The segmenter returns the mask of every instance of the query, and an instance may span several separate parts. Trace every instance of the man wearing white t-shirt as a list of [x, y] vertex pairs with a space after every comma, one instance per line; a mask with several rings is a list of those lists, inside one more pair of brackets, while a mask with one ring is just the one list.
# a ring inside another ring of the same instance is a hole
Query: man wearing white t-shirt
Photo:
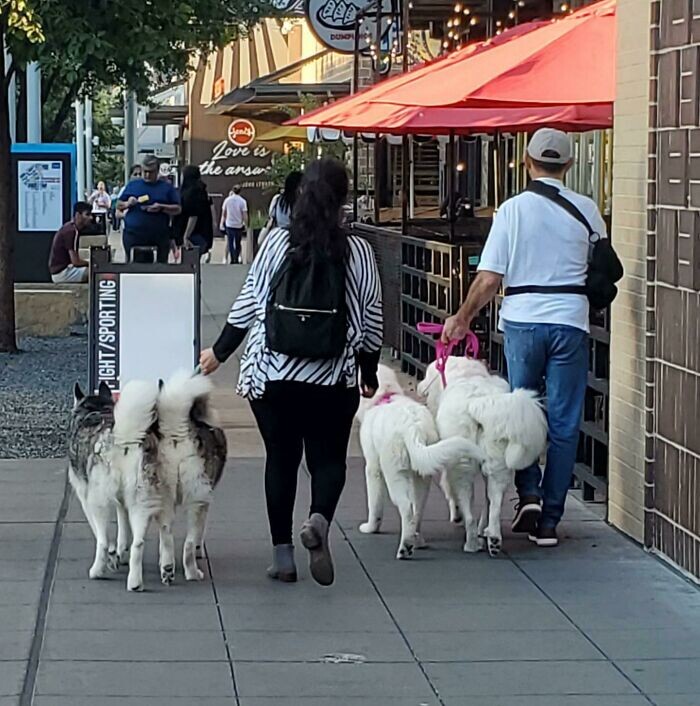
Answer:
[[230, 194], [224, 201], [222, 207], [220, 229], [226, 233], [231, 264], [238, 264], [241, 251], [241, 241], [245, 234], [248, 222], [248, 208], [246, 200], [240, 195], [241, 187], [236, 184]]
[[[589, 302], [583, 290], [588, 269], [589, 235], [585, 226], [558, 204], [532, 191], [525, 191], [504, 203], [497, 212], [479, 264], [479, 273], [470, 288], [467, 299], [458, 312], [446, 321], [443, 335], [444, 341], [464, 338], [474, 317], [496, 294], [503, 284], [506, 292], [500, 314], [499, 328], [504, 331], [509, 380], [512, 388], [525, 388], [546, 392], [549, 429], [549, 444], [544, 475], [537, 463], [515, 473], [519, 501], [513, 525], [514, 532], [527, 532], [539, 546], [554, 546], [558, 543], [556, 528], [563, 514], [567, 492], [572, 480], [588, 372]], [[563, 180], [573, 161], [571, 139], [563, 132], [545, 128], [533, 134], [527, 149], [526, 165], [531, 178], [557, 189], [564, 198], [573, 203], [600, 237], [607, 237], [605, 223], [593, 200], [565, 188]]]

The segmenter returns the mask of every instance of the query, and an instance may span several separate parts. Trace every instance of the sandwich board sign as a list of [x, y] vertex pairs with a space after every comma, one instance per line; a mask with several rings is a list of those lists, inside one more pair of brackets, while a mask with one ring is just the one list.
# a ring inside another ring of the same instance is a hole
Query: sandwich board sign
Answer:
[[183, 250], [182, 262], [177, 264], [143, 263], [111, 263], [109, 248], [92, 248], [91, 263], [89, 321], [89, 386], [91, 391], [97, 390], [103, 381], [117, 395], [126, 383], [134, 379], [152, 380], [165, 379], [180, 369], [194, 369], [198, 363], [200, 348], [200, 270], [198, 250]]

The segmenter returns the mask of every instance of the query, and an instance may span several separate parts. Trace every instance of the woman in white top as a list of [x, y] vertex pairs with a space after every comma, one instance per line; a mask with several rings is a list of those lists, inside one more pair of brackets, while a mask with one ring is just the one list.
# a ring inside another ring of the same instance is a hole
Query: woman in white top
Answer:
[[[335, 159], [314, 161], [306, 170], [290, 228], [273, 230], [263, 244], [217, 342], [200, 356], [203, 374], [214, 372], [235, 350], [249, 331], [246, 348], [241, 363], [237, 393], [249, 399], [266, 447], [265, 489], [273, 547], [273, 562], [267, 574], [272, 578], [287, 582], [297, 581], [291, 536], [298, 469], [304, 451], [311, 480], [311, 509], [301, 532], [302, 543], [309, 550], [312, 577], [323, 586], [335, 580], [328, 544], [328, 529], [345, 483], [347, 449], [353, 418], [359, 404], [358, 371], [359, 364], [362, 394], [371, 398], [378, 386], [377, 373], [383, 324], [380, 282], [373, 251], [367, 242], [355, 236], [347, 236], [341, 225], [342, 209], [348, 193], [348, 175], [343, 165]], [[343, 353], [335, 358], [297, 358], [271, 350], [266, 328], [269, 304], [276, 291], [281, 266], [290, 259], [296, 262], [311, 261], [320, 253], [345, 272], [346, 333]]]
[[96, 190], [90, 196], [89, 201], [92, 206], [92, 213], [107, 213], [111, 206], [111, 197], [107, 191], [106, 186], [104, 181], [98, 182]]
[[269, 214], [271, 226], [288, 229], [291, 224], [291, 220], [293, 209], [297, 199], [303, 176], [301, 172], [296, 170], [289, 173], [286, 178], [283, 191], [279, 193], [272, 199], [269, 210]]

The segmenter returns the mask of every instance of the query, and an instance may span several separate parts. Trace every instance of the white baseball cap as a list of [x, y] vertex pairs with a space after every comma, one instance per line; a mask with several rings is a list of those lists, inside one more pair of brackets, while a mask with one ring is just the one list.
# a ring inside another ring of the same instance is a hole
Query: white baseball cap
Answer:
[[550, 128], [541, 128], [533, 134], [528, 144], [527, 151], [528, 155], [533, 159], [541, 162], [552, 164], [567, 164], [572, 158], [572, 145], [570, 137], [564, 132]]

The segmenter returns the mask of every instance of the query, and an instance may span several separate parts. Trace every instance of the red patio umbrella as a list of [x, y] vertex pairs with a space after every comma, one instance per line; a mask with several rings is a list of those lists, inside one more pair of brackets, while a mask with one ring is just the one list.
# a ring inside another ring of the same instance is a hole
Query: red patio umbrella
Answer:
[[[449, 120], [454, 131], [475, 131], [468, 120], [500, 130], [519, 127], [513, 120], [519, 115], [525, 122], [523, 127], [537, 127], [530, 111], [505, 114], [501, 126], [495, 113], [480, 113], [479, 109], [505, 109], [592, 106], [607, 110], [601, 123], [582, 120], [580, 129], [591, 127], [609, 127], [615, 93], [615, 47], [616, 35], [615, 12], [616, 0], [603, 0], [562, 19], [528, 23], [512, 29], [495, 38], [465, 48], [295, 120], [296, 125], [350, 128], [349, 120], [360, 122], [364, 131], [392, 132], [401, 109], [424, 108], [419, 121], [439, 127], [440, 119]], [[451, 119], [446, 118], [445, 109], [473, 109]], [[553, 116], [539, 113], [545, 124]], [[442, 109], [441, 113], [430, 114], [430, 109]], [[413, 132], [413, 127], [397, 131]]]

